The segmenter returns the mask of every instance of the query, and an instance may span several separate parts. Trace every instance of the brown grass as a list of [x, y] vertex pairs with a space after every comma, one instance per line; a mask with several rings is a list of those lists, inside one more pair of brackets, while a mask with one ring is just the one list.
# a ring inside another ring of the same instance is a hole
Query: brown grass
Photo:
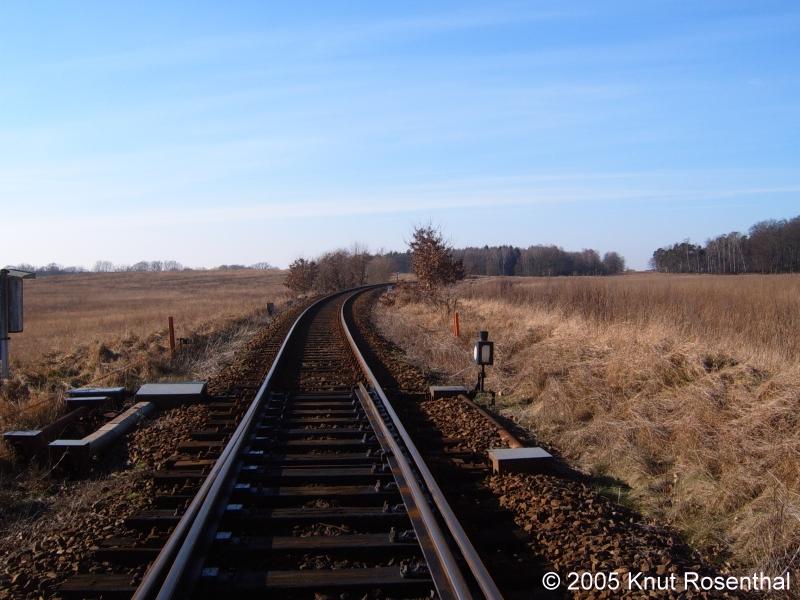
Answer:
[[765, 276], [759, 275], [724, 276], [644, 274], [608, 277], [512, 278], [483, 278], [464, 282], [457, 291], [460, 298], [493, 299], [545, 309], [566, 316], [577, 316], [605, 324], [627, 324], [639, 327], [665, 327], [687, 339], [718, 343], [737, 348], [755, 360], [777, 364], [800, 360], [800, 275], [793, 274]]
[[22, 366], [39, 361], [45, 354], [70, 352], [78, 345], [133, 335], [144, 337], [167, 326], [167, 316], [175, 317], [176, 335], [180, 337], [207, 321], [231, 319], [264, 307], [267, 301], [277, 302], [289, 296], [282, 284], [286, 274], [279, 271], [240, 270], [236, 271], [204, 271], [149, 273], [100, 273], [48, 277], [25, 281], [25, 332], [11, 336], [11, 365]]
[[743, 568], [762, 568], [774, 573], [797, 568], [800, 533], [800, 276], [685, 276], [639, 275], [608, 278], [522, 279], [493, 278], [464, 282], [452, 292], [458, 303], [464, 335], [456, 340], [450, 333], [450, 316], [440, 308], [412, 302], [379, 307], [375, 315], [384, 333], [408, 351], [417, 363], [439, 369], [447, 381], [474, 384], [475, 369], [470, 367], [469, 351], [476, 329], [488, 329], [496, 343], [496, 365], [490, 369], [488, 385], [503, 394], [499, 400], [504, 413], [533, 429], [537, 435], [587, 471], [620, 479], [631, 487], [630, 500], [647, 514], [676, 526], [693, 544], [721, 558], [730, 557]]

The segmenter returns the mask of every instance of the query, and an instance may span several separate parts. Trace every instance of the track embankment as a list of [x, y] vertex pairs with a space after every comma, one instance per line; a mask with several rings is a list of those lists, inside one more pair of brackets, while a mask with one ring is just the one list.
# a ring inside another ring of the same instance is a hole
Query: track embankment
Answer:
[[[473, 486], [474, 498], [482, 497], [485, 508], [495, 503], [514, 521], [515, 535], [525, 540], [525, 545], [535, 557], [539, 571], [557, 571], [563, 578], [571, 571], [634, 573], [663, 576], [690, 571], [711, 575], [719, 574], [672, 531], [615, 502], [597, 491], [598, 482], [565, 466], [556, 474], [515, 474], [500, 476], [492, 475], [484, 458], [485, 469]], [[412, 435], [420, 439], [429, 439], [436, 434], [463, 439], [470, 449], [482, 455], [488, 448], [505, 446], [497, 430], [475, 410], [461, 402], [446, 399], [430, 400], [427, 387], [435, 382], [433, 376], [412, 365], [405, 359], [403, 350], [381, 336], [369, 316], [381, 293], [375, 292], [358, 299], [357, 320], [361, 334], [371, 350], [376, 373], [407, 420], [416, 424]], [[611, 597], [611, 592], [579, 591], [575, 597], [595, 598]], [[737, 597], [725, 592], [695, 592], [694, 597]], [[612, 597], [643, 595], [641, 591], [617, 592]], [[684, 597], [679, 593], [659, 592], [658, 597]]]

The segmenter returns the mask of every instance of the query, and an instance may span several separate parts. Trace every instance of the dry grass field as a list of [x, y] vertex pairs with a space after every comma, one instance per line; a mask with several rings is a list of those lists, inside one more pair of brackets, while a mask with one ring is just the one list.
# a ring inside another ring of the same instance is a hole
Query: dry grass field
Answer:
[[776, 574], [789, 569], [799, 575], [800, 545], [800, 276], [679, 276], [643, 274], [604, 278], [488, 278], [464, 281], [449, 292], [460, 313], [462, 338], [452, 337], [448, 308], [420, 303], [401, 291], [376, 309], [376, 318], [384, 334], [404, 348], [418, 364], [439, 370], [443, 381], [473, 385], [476, 371], [469, 363], [475, 331], [486, 328], [496, 343], [496, 365], [489, 369], [488, 387], [502, 393], [497, 402], [502, 412], [534, 431], [540, 440], [583, 469], [614, 482], [607, 491], [682, 532], [690, 542], [720, 560], [729, 560], [743, 569], [762, 568]]
[[282, 286], [286, 274], [279, 271], [238, 270], [234, 271], [197, 271], [150, 273], [98, 273], [56, 276], [25, 281], [25, 332], [12, 335], [12, 364], [23, 367], [39, 361], [45, 354], [70, 352], [80, 345], [96, 341], [100, 342], [133, 335], [145, 337], [155, 331], [166, 328], [168, 315], [175, 317], [176, 337], [193, 330], [208, 322], [235, 318], [264, 307], [267, 301], [277, 302], [288, 297], [287, 289]]
[[631, 325], [677, 332], [685, 339], [717, 344], [729, 349], [737, 349], [738, 354], [758, 363], [779, 365], [800, 360], [800, 275], [741, 275], [737, 276], [671, 275], [653, 273], [608, 277], [558, 278], [487, 278], [465, 281], [457, 292], [461, 298], [492, 299], [551, 310], [565, 316], [576, 316], [607, 325]]

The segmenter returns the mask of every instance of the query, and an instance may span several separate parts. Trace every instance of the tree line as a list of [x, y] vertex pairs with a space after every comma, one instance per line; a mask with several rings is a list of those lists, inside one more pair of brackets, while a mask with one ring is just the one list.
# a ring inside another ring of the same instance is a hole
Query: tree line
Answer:
[[707, 240], [704, 245], [694, 244], [687, 240], [655, 250], [650, 262], [651, 267], [659, 272], [674, 273], [710, 273], [715, 274], [800, 272], [800, 216], [791, 219], [762, 221], [752, 226], [747, 234], [732, 232]]
[[[91, 270], [81, 266], [64, 266], [57, 263], [51, 263], [42, 267], [25, 263], [7, 267], [35, 273], [40, 276], [72, 274], [93, 272], [102, 273], [115, 272], [119, 273], [130, 272], [168, 272], [191, 271], [196, 270], [185, 266], [179, 262], [171, 260], [159, 261], [140, 261], [131, 265], [121, 264], [115, 264], [109, 261], [96, 261]], [[213, 268], [212, 270], [242, 270], [246, 269], [257, 270], [272, 270], [278, 268], [266, 262], [260, 262], [251, 265], [235, 264], [228, 265], [224, 264]]]
[[607, 252], [601, 257], [597, 250], [587, 249], [579, 251], [568, 251], [553, 245], [535, 245], [524, 248], [509, 246], [496, 246], [470, 247], [453, 250], [454, 257], [463, 262], [465, 272], [470, 275], [564, 276], [575, 275], [611, 275], [620, 274], [625, 271], [625, 259], [616, 252]]
[[82, 273], [88, 272], [83, 266], [64, 266], [57, 263], [52, 263], [42, 266], [37, 266], [26, 263], [21, 263], [16, 265], [9, 265], [4, 268], [11, 269], [16, 269], [35, 273], [40, 276]]
[[[507, 245], [499, 246], [486, 246], [480, 247], [452, 248], [448, 247], [448, 251], [454, 260], [462, 263], [465, 276], [475, 275], [490, 276], [499, 275], [534, 276], [609, 275], [625, 273], [625, 259], [617, 252], [607, 252], [602, 256], [595, 250], [568, 251], [556, 246], [535, 245], [525, 248]], [[412, 249], [405, 252], [391, 252], [380, 255], [390, 264], [389, 272], [409, 273], [413, 271], [412, 258]]]
[[[300, 293], [314, 291], [322, 293], [372, 282], [387, 281], [396, 273], [414, 273], [414, 247], [418, 247], [417, 257], [429, 251], [441, 264], [428, 266], [441, 275], [452, 269], [450, 276], [505, 275], [530, 276], [603, 275], [619, 274], [625, 272], [625, 259], [616, 252], [607, 252], [602, 256], [595, 250], [568, 251], [556, 246], [535, 245], [524, 248], [511, 245], [453, 248], [444, 242], [441, 232], [432, 226], [415, 228], [408, 250], [369, 252], [365, 246], [356, 243], [352, 248], [330, 251], [314, 259], [299, 258], [290, 265], [287, 286]], [[53, 275], [94, 272], [173, 272], [194, 270], [174, 260], [142, 261], [129, 265], [100, 260], [96, 262], [91, 270], [78, 266], [67, 267], [54, 263], [41, 267], [28, 264], [20, 264], [13, 268], [35, 272], [40, 275]], [[242, 269], [269, 270], [278, 268], [267, 262], [251, 264], [224, 264], [213, 268], [217, 270], [238, 270]]]
[[507, 245], [453, 249], [444, 239], [440, 230], [429, 225], [415, 227], [405, 252], [394, 251], [371, 254], [363, 246], [356, 244], [349, 250], [342, 249], [326, 253], [315, 259], [298, 258], [290, 265], [285, 285], [297, 293], [324, 293], [374, 282], [388, 281], [395, 273], [414, 272], [424, 295], [435, 295], [437, 289], [450, 284], [468, 275], [562, 276], [567, 275], [610, 275], [624, 273], [625, 259], [616, 252], [608, 252], [601, 257], [596, 250], [587, 249], [577, 252], [566, 251], [559, 247], [538, 245], [523, 248]]

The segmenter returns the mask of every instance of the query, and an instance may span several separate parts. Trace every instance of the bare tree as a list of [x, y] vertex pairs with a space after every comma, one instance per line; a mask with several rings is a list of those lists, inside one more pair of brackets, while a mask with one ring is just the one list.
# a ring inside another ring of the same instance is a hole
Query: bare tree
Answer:
[[370, 258], [367, 246], [356, 241], [352, 246], [350, 252], [349, 261], [351, 274], [350, 277], [353, 285], [364, 285], [367, 280], [367, 268]]
[[622, 274], [625, 270], [625, 259], [615, 251], [605, 253], [602, 260], [604, 272], [611, 275], [616, 274]]
[[180, 262], [172, 260], [168, 260], [163, 262], [163, 270], [168, 271], [179, 271], [183, 270], [183, 266]]
[[340, 249], [331, 252], [327, 252], [317, 259], [318, 267], [318, 271], [313, 286], [315, 290], [321, 293], [327, 293], [348, 288], [354, 286], [354, 276], [351, 266], [351, 257], [347, 250]]
[[366, 281], [370, 283], [380, 283], [390, 281], [395, 270], [395, 265], [393, 259], [389, 256], [383, 254], [379, 254], [371, 258], [366, 268]]
[[273, 270], [277, 268], [268, 262], [264, 261], [262, 262], [258, 262], [251, 265], [248, 268], [255, 270]]
[[112, 262], [103, 260], [97, 260], [93, 268], [93, 272], [111, 272], [115, 270], [114, 264]]
[[317, 276], [318, 266], [315, 261], [309, 261], [303, 258], [299, 258], [289, 265], [289, 272], [285, 281], [284, 285], [296, 293], [306, 293], [311, 290]]
[[443, 286], [451, 284], [464, 277], [464, 270], [462, 261], [453, 259], [452, 249], [446, 244], [440, 231], [432, 226], [417, 226], [412, 233], [412, 239], [409, 243], [412, 268], [418, 280], [420, 288], [423, 294], [431, 297], [435, 296], [438, 289]]

